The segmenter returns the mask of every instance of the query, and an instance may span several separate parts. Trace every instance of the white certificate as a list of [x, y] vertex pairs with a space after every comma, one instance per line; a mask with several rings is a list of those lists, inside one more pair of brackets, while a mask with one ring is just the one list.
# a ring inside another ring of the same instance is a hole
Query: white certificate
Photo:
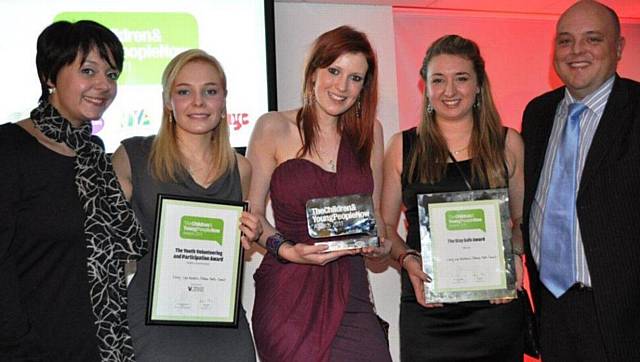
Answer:
[[242, 211], [246, 209], [246, 203], [217, 200], [188, 198], [159, 194], [156, 215], [156, 239], [152, 267], [151, 283], [147, 316], [147, 324], [168, 324], [191, 325], [195, 324], [237, 326], [242, 268], [242, 249], [240, 239], [239, 221]]
[[422, 255], [424, 272], [432, 277], [432, 282], [424, 284], [427, 302], [455, 302], [515, 297], [515, 278], [513, 260], [511, 249], [511, 236], [508, 203], [508, 194], [506, 189], [494, 189], [459, 192], [418, 195]]

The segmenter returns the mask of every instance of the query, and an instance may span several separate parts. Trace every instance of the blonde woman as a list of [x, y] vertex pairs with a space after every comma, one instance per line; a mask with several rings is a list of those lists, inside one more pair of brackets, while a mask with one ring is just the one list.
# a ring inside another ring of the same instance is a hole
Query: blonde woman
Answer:
[[[192, 49], [178, 55], [167, 65], [162, 78], [164, 107], [161, 128], [156, 136], [131, 138], [123, 141], [113, 156], [114, 166], [125, 194], [131, 201], [134, 211], [150, 241], [154, 240], [154, 225], [157, 194], [162, 193], [186, 196], [194, 196], [237, 201], [243, 200], [248, 190], [251, 176], [251, 167], [248, 161], [230, 146], [228, 125], [226, 121], [226, 77], [221, 65], [214, 57], [201, 50]], [[190, 327], [159, 326], [145, 325], [145, 313], [149, 288], [151, 256], [155, 245], [150, 245], [150, 252], [137, 265], [137, 271], [129, 287], [129, 320], [137, 361], [208, 361], [212, 360], [255, 361], [255, 354], [248, 324], [244, 313], [240, 313], [238, 328]], [[243, 213], [241, 220], [245, 243], [255, 240], [262, 231], [258, 218], [249, 213]]]

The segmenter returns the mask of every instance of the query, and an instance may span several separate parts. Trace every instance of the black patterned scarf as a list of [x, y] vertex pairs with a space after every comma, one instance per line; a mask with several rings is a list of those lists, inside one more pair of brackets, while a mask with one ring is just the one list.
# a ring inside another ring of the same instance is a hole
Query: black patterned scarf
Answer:
[[90, 140], [92, 129], [90, 122], [86, 122], [79, 128], [72, 127], [68, 120], [64, 119], [52, 105], [47, 102], [42, 102], [31, 113], [31, 118], [37, 128], [48, 138], [65, 144], [75, 152], [75, 180], [80, 201], [86, 214], [84, 225], [84, 231], [90, 255], [87, 261], [91, 303], [97, 329], [98, 345], [101, 361], [134, 361], [134, 355], [126, 317], [127, 298], [124, 265], [126, 261], [139, 259], [146, 250], [147, 244], [133, 212], [121, 191], [110, 159], [99, 146]]

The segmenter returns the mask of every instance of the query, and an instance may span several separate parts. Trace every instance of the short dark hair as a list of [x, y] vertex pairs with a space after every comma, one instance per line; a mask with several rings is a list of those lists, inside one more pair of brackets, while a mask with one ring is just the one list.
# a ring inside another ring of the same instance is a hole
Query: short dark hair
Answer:
[[96, 22], [88, 20], [82, 20], [74, 23], [66, 21], [57, 21], [45, 28], [39, 36], [37, 42], [36, 66], [42, 91], [40, 101], [46, 101], [49, 95], [47, 82], [50, 81], [55, 84], [58, 73], [62, 67], [73, 63], [78, 55], [84, 61], [93, 48], [98, 50], [100, 57], [112, 67], [119, 71], [123, 69], [124, 52], [122, 44], [114, 33], [104, 26]]

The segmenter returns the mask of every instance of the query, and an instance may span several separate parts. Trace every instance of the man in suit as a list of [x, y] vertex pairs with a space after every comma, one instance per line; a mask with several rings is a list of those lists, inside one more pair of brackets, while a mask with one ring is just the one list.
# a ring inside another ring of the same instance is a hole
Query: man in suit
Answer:
[[525, 191], [523, 227], [528, 270], [539, 324], [541, 354], [544, 361], [640, 361], [640, 83], [616, 75], [617, 63], [621, 58], [625, 42], [620, 33], [619, 19], [613, 10], [595, 1], [579, 1], [564, 12], [557, 22], [554, 50], [554, 67], [565, 86], [537, 97], [529, 103], [524, 112], [522, 130], [525, 146]]

